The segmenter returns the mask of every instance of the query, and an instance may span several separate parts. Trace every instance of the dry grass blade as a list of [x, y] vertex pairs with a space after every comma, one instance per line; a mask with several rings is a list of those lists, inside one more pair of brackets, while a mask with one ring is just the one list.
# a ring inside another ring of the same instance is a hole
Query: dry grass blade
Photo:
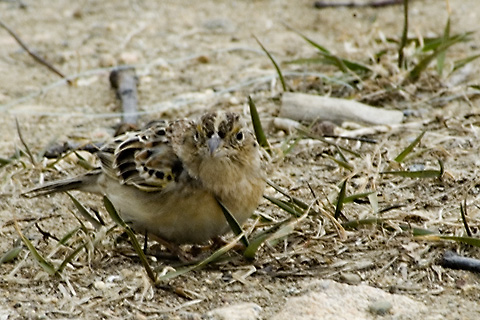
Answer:
[[[219, 199], [215, 199], [221, 208], [224, 215], [230, 227], [235, 235], [237, 236], [244, 233], [241, 226], [240, 225], [235, 218]], [[247, 237], [244, 235], [241, 239], [241, 242], [246, 246], [244, 247], [248, 247], [249, 243]]]
[[462, 219], [463, 224], [466, 232], [469, 237], [473, 236], [472, 235], [472, 233], [467, 221], [466, 217], [467, 215], [467, 205], [466, 200], [465, 198], [463, 204], [460, 204], [460, 211]]
[[284, 92], [287, 91], [287, 87], [282, 73], [277, 63], [273, 57], [263, 45], [256, 36], [253, 36], [262, 49], [267, 55], [269, 59], [270, 59], [276, 70]]
[[257, 140], [260, 145], [261, 146], [268, 151], [271, 151], [271, 147], [267, 139], [263, 129], [257, 109], [255, 104], [250, 95], [248, 98], [251, 117], [254, 130], [255, 134]]
[[14, 226], [22, 241], [31, 253], [34, 258], [37, 262], [42, 268], [42, 269], [50, 275], [54, 275], [56, 272], [54, 265], [41, 256], [33, 245], [24, 235], [20, 229], [19, 225], [18, 225], [17, 221], [14, 221]]
[[21, 142], [24, 147], [27, 154], [30, 159], [31, 163], [36, 166], [36, 162], [34, 158], [32, 153], [31, 153], [30, 149], [23, 138], [20, 127], [18, 121], [17, 117], [15, 120], [16, 124], [16, 127], [19, 138]]
[[246, 235], [243, 233], [236, 237], [230, 242], [225, 245], [216, 251], [211, 255], [197, 264], [180, 269], [166, 274], [158, 277], [156, 283], [154, 284], [159, 285], [161, 281], [166, 281], [187, 273], [191, 271], [196, 270], [202, 268], [212, 262], [216, 261], [225, 254], [233, 248], [241, 238]]
[[396, 157], [395, 157], [394, 161], [398, 162], [399, 163], [403, 162], [403, 161], [407, 155], [408, 156], [419, 143], [426, 132], [425, 130], [423, 131], [422, 131], [420, 135], [408, 146]]
[[477, 247], [480, 247], [480, 239], [478, 238], [469, 237], [455, 236], [440, 235], [434, 234], [429, 234], [431, 235], [427, 235], [417, 236], [417, 238], [424, 240], [435, 241], [448, 240], [466, 244]]
[[96, 168], [96, 166], [94, 166], [91, 164], [75, 150], [72, 152], [77, 156], [78, 160], [78, 164], [83, 168], [87, 170], [92, 170]]
[[129, 238], [133, 247], [145, 269], [146, 273], [153, 283], [156, 283], [157, 276], [154, 272], [150, 266], [146, 257], [141, 247], [138, 242], [136, 237], [133, 231], [123, 220], [118, 214], [115, 208], [109, 199], [105, 195], [103, 198], [104, 206], [114, 222], [123, 227]]
[[68, 192], [65, 192], [70, 198], [73, 202], [75, 206], [82, 216], [93, 225], [95, 229], [99, 229], [102, 225], [96, 218], [92, 216], [88, 210], [74, 197]]
[[345, 179], [342, 183], [337, 202], [335, 210], [334, 218], [337, 219], [339, 218], [342, 212], [340, 211], [343, 209], [343, 205], [345, 200], [346, 192], [346, 184], [348, 179]]
[[23, 247], [22, 245], [18, 245], [9, 250], [0, 257], [0, 264], [7, 263], [15, 259], [23, 249]]

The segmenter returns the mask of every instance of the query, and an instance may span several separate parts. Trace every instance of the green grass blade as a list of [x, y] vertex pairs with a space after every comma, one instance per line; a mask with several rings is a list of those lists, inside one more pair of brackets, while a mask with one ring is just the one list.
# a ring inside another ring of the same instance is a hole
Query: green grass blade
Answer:
[[251, 240], [249, 245], [245, 250], [244, 252], [244, 256], [248, 259], [254, 259], [256, 254], [256, 253], [261, 246], [270, 236], [270, 234], [264, 234], [260, 236], [259, 236], [252, 240]]
[[74, 197], [68, 192], [65, 192], [70, 198], [81, 215], [94, 226], [95, 229], [99, 229], [102, 225], [96, 218], [92, 216], [88, 210]]
[[278, 239], [282, 239], [286, 237], [294, 231], [296, 225], [301, 221], [305, 219], [309, 212], [307, 210], [302, 216], [289, 219], [280, 223], [269, 229], [269, 230], [253, 239], [250, 244], [245, 250], [244, 255], [246, 258], [253, 259], [256, 253], [262, 244], [268, 241], [270, 245], [274, 245]]
[[316, 139], [325, 143], [336, 147], [343, 151], [344, 151], [353, 155], [356, 157], [361, 158], [361, 156], [359, 153], [352, 150], [348, 148], [338, 145], [335, 143], [326, 139], [323, 137], [318, 135], [311, 132], [307, 129], [301, 128], [297, 128], [297, 131], [312, 139]]
[[342, 167], [350, 171], [353, 171], [354, 167], [353, 165], [349, 164], [349, 163], [336, 158], [332, 156], [326, 156], [326, 158], [331, 160], [333, 161], [341, 167]]
[[430, 170], [408, 171], [388, 171], [380, 172], [380, 174], [391, 174], [404, 177], [415, 178], [438, 178], [444, 175], [444, 168], [443, 161], [439, 160], [438, 160], [440, 168], [439, 170]]
[[404, 0], [403, 3], [403, 13], [404, 19], [402, 35], [401, 40], [398, 51], [398, 67], [403, 69], [404, 65], [404, 49], [407, 43], [408, 37], [408, 26], [409, 22], [408, 15], [408, 0]]
[[403, 177], [414, 178], [438, 178], [442, 176], [442, 174], [441, 170], [420, 170], [418, 171], [386, 171], [379, 173], [382, 174], [390, 174]]
[[116, 210], [114, 206], [109, 199], [105, 196], [104, 195], [103, 200], [105, 208], [114, 222], [124, 228], [126, 228], [128, 227], [126, 223], [121, 219]]
[[[238, 236], [241, 234], [244, 234], [242, 228], [235, 218], [230, 212], [223, 204], [220, 200], [216, 198], [217, 203], [218, 203], [221, 208], [224, 215], [230, 227], [235, 235]], [[248, 247], [249, 243], [247, 237], [244, 235], [241, 239], [241, 242], [246, 246], [244, 247]]]
[[23, 246], [21, 245], [17, 246], [16, 246], [4, 253], [0, 258], [0, 264], [7, 263], [15, 259], [23, 249]]
[[368, 225], [373, 225], [382, 223], [386, 220], [385, 219], [375, 218], [365, 218], [367, 219], [350, 220], [352, 221], [345, 222], [341, 224], [344, 228], [352, 229], [356, 229], [361, 226]]
[[32, 164], [35, 165], [36, 163], [35, 159], [31, 151], [23, 137], [18, 120], [19, 119], [15, 118], [16, 123], [16, 127], [19, 138], [22, 144], [23, 145], [28, 156], [29, 157]]
[[[320, 51], [318, 53], [323, 57], [316, 61], [336, 66], [340, 70], [345, 73], [352, 71], [356, 74], [363, 72], [367, 72], [371, 71], [369, 67], [365, 65], [345, 59], [344, 59], [332, 54], [329, 50], [309, 38], [303, 34], [287, 25], [284, 25], [289, 29], [297, 34], [301, 37], [308, 43]], [[306, 63], [309, 59], [302, 59], [305, 61], [301, 63]], [[315, 61], [313, 58], [309, 62]]]
[[166, 281], [187, 273], [191, 271], [196, 270], [202, 268], [212, 262], [217, 260], [233, 248], [236, 244], [244, 236], [244, 232], [235, 238], [230, 242], [225, 245], [216, 251], [211, 255], [197, 264], [183, 268], [173, 272], [170, 272], [164, 275], [157, 278], [156, 285], [159, 285], [161, 281]]
[[341, 214], [341, 210], [343, 209], [344, 200], [346, 195], [346, 184], [348, 179], [345, 179], [342, 183], [337, 202], [335, 210], [334, 218], [338, 220]]
[[288, 155], [294, 148], [299, 142], [302, 138], [302, 136], [298, 136], [293, 139], [293, 140], [293, 142], [291, 142], [292, 139], [288, 138], [282, 144], [281, 149], [284, 156]]
[[421, 132], [421, 133], [418, 137], [393, 160], [399, 163], [400, 163], [404, 160], [406, 156], [412, 152], [415, 147], [416, 146], [417, 146], [426, 132], [426, 130], [425, 130]]
[[14, 226], [22, 241], [26, 246], [34, 258], [37, 262], [42, 268], [42, 269], [50, 275], [54, 275], [56, 271], [54, 265], [41, 256], [31, 242], [24, 236], [19, 227], [17, 222], [15, 220], [14, 222]]
[[[437, 58], [437, 71], [440, 76], [443, 74], [444, 65], [446, 53], [445, 51], [441, 52], [440, 52]], [[442, 40], [442, 44], [443, 44], [449, 39], [450, 35], [450, 16], [449, 16], [445, 27], [443, 36]]]
[[0, 167], [10, 164], [13, 160], [11, 159], [4, 158], [0, 157]]
[[293, 206], [286, 203], [278, 199], [265, 195], [263, 197], [279, 207], [280, 208], [294, 216], [298, 217], [302, 215], [303, 214], [302, 212], [298, 212]]
[[279, 77], [279, 79], [281, 83], [283, 91], [285, 92], [287, 91], [287, 87], [282, 73], [277, 63], [273, 57], [263, 45], [259, 40], [257, 37], [253, 36], [262, 49], [267, 55], [270, 60], [274, 66], [276, 70]]
[[458, 236], [436, 235], [438, 234], [426, 234], [428, 235], [424, 235], [418, 236], [418, 237], [424, 240], [437, 241], [444, 240], [448, 240], [466, 244], [471, 245], [476, 247], [480, 247], [480, 238], [466, 237]]
[[465, 32], [465, 33], [453, 36], [446, 40], [435, 50], [429, 55], [428, 55], [418, 62], [418, 64], [410, 71], [408, 76], [409, 80], [413, 82], [417, 80], [422, 72], [427, 68], [431, 61], [437, 57], [438, 55], [447, 50], [452, 46], [460, 42], [469, 41], [469, 35], [473, 34], [470, 32]]
[[83, 243], [78, 247], [66, 257], [57, 269], [56, 272], [60, 274], [61, 273], [62, 273], [67, 264], [71, 262], [79, 252], [80, 252], [87, 246], [85, 245], [87, 244]]
[[60, 239], [59, 244], [64, 245], [65, 245], [68, 240], [80, 230], [82, 230], [82, 228], [81, 227], [77, 227], [75, 228]]
[[284, 24], [286, 28], [287, 28], [297, 34], [301, 37], [306, 41], [316, 48], [321, 52], [326, 53], [330, 53], [330, 51], [324, 47], [310, 39], [297, 30], [290, 26], [286, 24]]
[[157, 280], [157, 276], [150, 266], [146, 257], [133, 231], [123, 220], [118, 214], [114, 206], [108, 198], [105, 195], [103, 198], [104, 206], [114, 222], [123, 227], [129, 238], [131, 243], [141, 262], [148, 276], [154, 284]]
[[275, 184], [275, 183], [268, 179], [266, 181], [268, 185], [275, 189], [278, 192], [289, 198], [293, 203], [302, 209], [305, 210], [309, 208], [309, 205], [304, 202], [298, 198], [290, 195], [289, 193], [279, 186]]
[[343, 203], [350, 203], [358, 199], [364, 198], [369, 196], [370, 195], [375, 193], [375, 191], [369, 191], [367, 192], [359, 193], [344, 197]]
[[480, 58], [480, 54], [475, 54], [477, 55], [473, 55], [464, 59], [458, 60], [454, 62], [453, 72], [461, 68], [467, 64], [479, 58]]
[[263, 129], [257, 109], [255, 104], [250, 95], [248, 98], [251, 117], [254, 130], [255, 134], [257, 140], [260, 145], [261, 146], [268, 151], [270, 151], [271, 147], [267, 139]]

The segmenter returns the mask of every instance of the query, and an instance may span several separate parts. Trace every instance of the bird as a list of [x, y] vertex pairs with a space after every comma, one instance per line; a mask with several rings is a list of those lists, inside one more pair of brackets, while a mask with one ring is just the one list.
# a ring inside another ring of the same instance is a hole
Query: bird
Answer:
[[23, 194], [28, 197], [35, 197], [64, 191], [77, 190], [106, 196], [111, 201], [121, 218], [137, 232], [152, 235], [156, 239], [177, 245], [184, 244], [201, 244], [227, 233], [230, 229], [219, 202], [230, 212], [241, 226], [251, 216], [261, 200], [266, 185], [265, 168], [261, 156], [260, 148], [255, 136], [238, 113], [223, 111], [206, 112], [197, 120], [182, 119], [173, 121], [159, 120], [153, 121], [140, 131], [128, 132], [114, 138], [103, 146], [96, 154], [100, 163], [99, 167], [81, 176], [50, 182], [32, 189]]

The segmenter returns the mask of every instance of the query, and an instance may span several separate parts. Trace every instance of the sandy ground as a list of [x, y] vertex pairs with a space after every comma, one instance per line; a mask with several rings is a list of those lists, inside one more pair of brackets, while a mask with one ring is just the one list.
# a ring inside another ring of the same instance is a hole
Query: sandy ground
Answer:
[[[293, 27], [339, 55], [367, 63], [383, 48], [396, 46], [380, 39], [398, 38], [402, 29], [402, 7], [313, 9], [312, 1], [102, 1], [86, 0], [77, 2], [39, 0], [35, 1], [0, 1], [0, 19], [9, 26], [34, 50], [69, 76], [76, 76], [74, 85], [70, 86], [31, 58], [4, 29], [0, 29], [0, 158], [8, 158], [22, 147], [15, 125], [16, 118], [37, 162], [33, 165], [26, 155], [0, 169], [0, 253], [10, 250], [18, 236], [12, 223], [15, 218], [40, 252], [60, 264], [67, 251], [40, 233], [39, 228], [60, 238], [78, 226], [73, 205], [65, 195], [28, 200], [19, 196], [20, 192], [45, 180], [64, 177], [84, 171], [73, 156], [59, 163], [54, 170], [45, 168], [46, 160], [38, 156], [51, 142], [78, 141], [106, 141], [119, 121], [118, 103], [108, 81], [110, 67], [122, 64], [135, 65], [139, 81], [139, 98], [142, 124], [153, 118], [194, 117], [207, 110], [223, 108], [248, 114], [247, 98], [250, 94], [256, 102], [272, 143], [279, 148], [289, 135], [272, 127], [271, 121], [278, 113], [281, 90], [274, 68], [254, 39], [255, 34], [281, 64], [293, 91], [337, 95], [392, 109], [409, 111], [405, 121], [421, 125], [375, 134], [376, 145], [348, 142], [341, 142], [363, 155], [360, 159], [350, 159], [355, 167], [353, 173], [342, 168], [326, 156], [335, 154], [334, 148], [310, 139], [303, 139], [289, 154], [272, 164], [272, 177], [275, 182], [308, 202], [314, 201], [308, 183], [318, 196], [331, 199], [339, 190], [338, 185], [345, 177], [350, 176], [349, 195], [376, 187], [381, 208], [400, 205], [384, 214], [390, 221], [387, 226], [370, 226], [347, 231], [347, 240], [341, 241], [331, 223], [323, 217], [310, 217], [300, 224], [294, 233], [275, 246], [262, 248], [253, 263], [234, 255], [232, 259], [172, 280], [168, 285], [179, 290], [175, 293], [151, 286], [139, 262], [126, 243], [115, 244], [116, 233], [107, 236], [58, 276], [48, 276], [25, 249], [13, 262], [1, 265], [0, 300], [2, 319], [46, 318], [98, 318], [187, 317], [189, 313], [201, 314], [214, 308], [242, 301], [252, 301], [262, 306], [261, 319], [268, 319], [283, 306], [286, 298], [300, 292], [298, 281], [318, 278], [340, 280], [343, 273], [356, 274], [365, 284], [405, 295], [432, 306], [431, 313], [447, 319], [479, 319], [479, 278], [473, 273], [443, 269], [437, 261], [447, 249], [480, 259], [479, 249], [452, 242], [419, 241], [398, 227], [406, 224], [448, 234], [464, 235], [458, 207], [467, 197], [469, 220], [475, 234], [479, 222], [478, 195], [478, 118], [480, 107], [475, 97], [467, 94], [469, 85], [479, 85], [479, 62], [471, 63], [460, 83], [448, 84], [452, 77], [437, 77], [432, 68], [428, 77], [397, 92], [374, 95], [385, 82], [369, 79], [355, 89], [343, 90], [310, 74], [314, 72], [342, 78], [336, 70], [322, 65], [293, 65], [285, 62], [295, 59], [315, 56], [315, 49], [284, 25]], [[437, 168], [437, 159], [443, 160], [447, 171], [443, 179], [413, 179], [379, 175], [393, 158], [424, 130], [428, 130], [411, 164]], [[444, 1], [420, 0], [411, 3], [411, 36], [441, 36], [448, 16]], [[477, 0], [450, 0], [452, 33], [478, 31], [480, 19]], [[476, 32], [469, 43], [456, 46], [447, 56], [446, 69], [451, 69], [453, 61], [478, 53], [480, 35]], [[343, 212], [351, 220], [373, 216], [368, 202], [347, 204]], [[264, 200], [257, 211], [280, 220], [288, 216], [278, 208]], [[87, 195], [77, 195], [85, 206], [103, 210], [100, 199]], [[173, 263], [156, 259], [152, 264], [158, 270]], [[252, 274], [239, 282], [236, 277], [252, 270]], [[377, 71], [395, 75], [394, 67]]]

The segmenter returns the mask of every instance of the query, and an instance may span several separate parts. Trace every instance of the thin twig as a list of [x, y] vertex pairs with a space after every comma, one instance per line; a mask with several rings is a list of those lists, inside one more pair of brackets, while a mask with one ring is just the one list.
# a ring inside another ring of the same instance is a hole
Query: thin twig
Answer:
[[374, 1], [362, 3], [353, 1], [349, 2], [331, 2], [319, 1], [315, 1], [314, 6], [315, 8], [319, 8], [319, 9], [323, 8], [334, 7], [382, 7], [401, 4], [403, 0], [382, 0], [380, 1]]
[[65, 79], [70, 86], [72, 84], [71, 80], [67, 79], [65, 75], [53, 66], [48, 62], [34, 52], [29, 49], [28, 47], [18, 35], [2, 21], [0, 19], [0, 26], [4, 28], [17, 42], [24, 50], [38, 62], [43, 65], [56, 74]]

